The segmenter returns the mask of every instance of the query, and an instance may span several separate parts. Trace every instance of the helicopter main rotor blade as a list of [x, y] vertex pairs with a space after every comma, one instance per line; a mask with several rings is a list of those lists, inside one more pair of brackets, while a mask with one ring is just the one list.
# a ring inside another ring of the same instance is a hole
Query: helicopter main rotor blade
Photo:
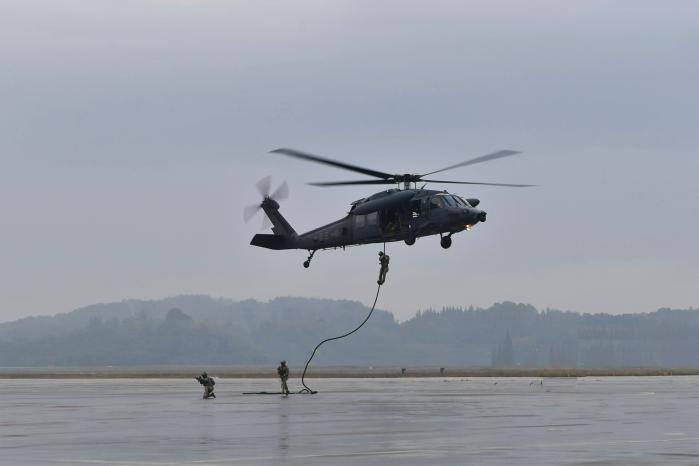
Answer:
[[272, 153], [276, 153], [316, 162], [348, 170], [386, 180], [392, 177], [393, 175], [386, 173], [365, 168], [352, 165], [303, 152], [292, 149], [284, 148], [280, 148], [269, 152]]
[[422, 175], [420, 176], [426, 176], [445, 171], [465, 166], [479, 163], [496, 159], [510, 156], [515, 155], [521, 153], [520, 151], [508, 150], [502, 150], [495, 152], [481, 156], [450, 166]]
[[513, 184], [494, 183], [478, 182], [452, 181], [421, 179], [420, 182], [433, 183], [460, 184], [469, 185], [484, 185], [489, 186], [512, 187], [533, 187], [537, 185]]
[[355, 185], [377, 185], [396, 184], [396, 181], [392, 180], [360, 180], [356, 181], [350, 181], [328, 182], [322, 182], [306, 183], [309, 185], [314, 186], [327, 187], [332, 186]]

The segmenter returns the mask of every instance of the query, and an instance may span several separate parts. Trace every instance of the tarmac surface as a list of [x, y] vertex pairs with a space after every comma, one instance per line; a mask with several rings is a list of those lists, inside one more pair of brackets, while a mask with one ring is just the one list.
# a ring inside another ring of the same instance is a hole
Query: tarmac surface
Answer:
[[[215, 400], [201, 400], [202, 389], [194, 379], [0, 379], [0, 465], [258, 465], [281, 464], [326, 465], [421, 465], [425, 464], [550, 465], [612, 465], [699, 464], [699, 376], [681, 377], [621, 377], [554, 379], [506, 378], [307, 379], [317, 395], [241, 395], [247, 391], [277, 391], [279, 385], [271, 379], [217, 379]], [[300, 380], [292, 379], [289, 388], [299, 387]]]

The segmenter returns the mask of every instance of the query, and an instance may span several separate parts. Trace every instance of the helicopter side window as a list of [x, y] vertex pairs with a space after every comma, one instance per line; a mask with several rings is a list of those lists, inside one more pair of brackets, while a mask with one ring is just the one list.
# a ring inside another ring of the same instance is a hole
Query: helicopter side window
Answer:
[[444, 204], [440, 197], [432, 197], [430, 200], [430, 209], [438, 209], [442, 208]]
[[356, 215], [355, 218], [355, 224], [354, 224], [356, 228], [361, 228], [366, 226], [375, 225], [378, 223], [378, 212], [373, 212], [365, 215]]

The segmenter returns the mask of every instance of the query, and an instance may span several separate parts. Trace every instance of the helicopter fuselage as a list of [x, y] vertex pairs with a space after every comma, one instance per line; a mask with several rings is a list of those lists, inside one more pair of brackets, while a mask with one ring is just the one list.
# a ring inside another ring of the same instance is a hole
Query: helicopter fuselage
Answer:
[[271, 221], [273, 234], [257, 234], [253, 238], [250, 244], [269, 249], [306, 249], [310, 254], [303, 267], [308, 267], [316, 250], [374, 243], [382, 243], [402, 240], [410, 246], [420, 237], [439, 234], [441, 247], [447, 250], [452, 244], [451, 236], [486, 220], [486, 213], [478, 209], [479, 199], [465, 199], [444, 191], [417, 189], [417, 183], [480, 185], [521, 188], [533, 185], [433, 179], [432, 175], [454, 169], [516, 155], [519, 151], [503, 149], [423, 174], [395, 174], [359, 166], [288, 148], [280, 148], [270, 152], [349, 171], [371, 177], [357, 180], [316, 182], [308, 184], [316, 186], [402, 185], [404, 189], [388, 189], [354, 202], [344, 218], [299, 235], [279, 212], [277, 200], [285, 198], [288, 193], [287, 184], [283, 183], [274, 193], [270, 194], [270, 177], [264, 178], [257, 183], [258, 190], [263, 198], [262, 204], [249, 206], [243, 211], [243, 218], [247, 221], [262, 208]]
[[417, 189], [390, 189], [353, 202], [349, 212], [344, 218], [299, 235], [295, 234], [278, 210], [278, 204], [274, 201], [262, 206], [272, 222], [275, 235], [256, 235], [250, 244], [273, 249], [305, 249], [310, 251], [366, 244], [399, 241], [404, 241], [408, 244], [413, 244], [417, 238], [436, 234], [449, 235], [468, 229], [477, 223], [485, 221], [486, 213], [476, 208], [478, 199], [467, 200], [444, 191]]

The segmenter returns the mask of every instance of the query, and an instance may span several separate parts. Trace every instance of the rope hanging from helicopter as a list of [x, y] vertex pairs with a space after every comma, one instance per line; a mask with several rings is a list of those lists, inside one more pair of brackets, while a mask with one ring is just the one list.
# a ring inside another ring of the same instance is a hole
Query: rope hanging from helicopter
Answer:
[[[307, 386], [304, 380], [309, 366], [320, 346], [327, 342], [341, 339], [349, 336], [361, 329], [369, 319], [373, 313], [378, 299], [383, 282], [380, 277], [374, 301], [369, 312], [363, 321], [355, 328], [345, 334], [323, 340], [315, 347], [305, 365], [303, 373], [302, 372], [301, 382], [304, 388], [297, 393], [301, 394], [314, 394], [319, 393]], [[389, 257], [385, 255], [386, 246], [384, 241], [383, 248], [383, 253], [382, 257]], [[384, 266], [382, 261], [382, 271]], [[385, 273], [381, 274], [386, 278], [385, 277]]]

